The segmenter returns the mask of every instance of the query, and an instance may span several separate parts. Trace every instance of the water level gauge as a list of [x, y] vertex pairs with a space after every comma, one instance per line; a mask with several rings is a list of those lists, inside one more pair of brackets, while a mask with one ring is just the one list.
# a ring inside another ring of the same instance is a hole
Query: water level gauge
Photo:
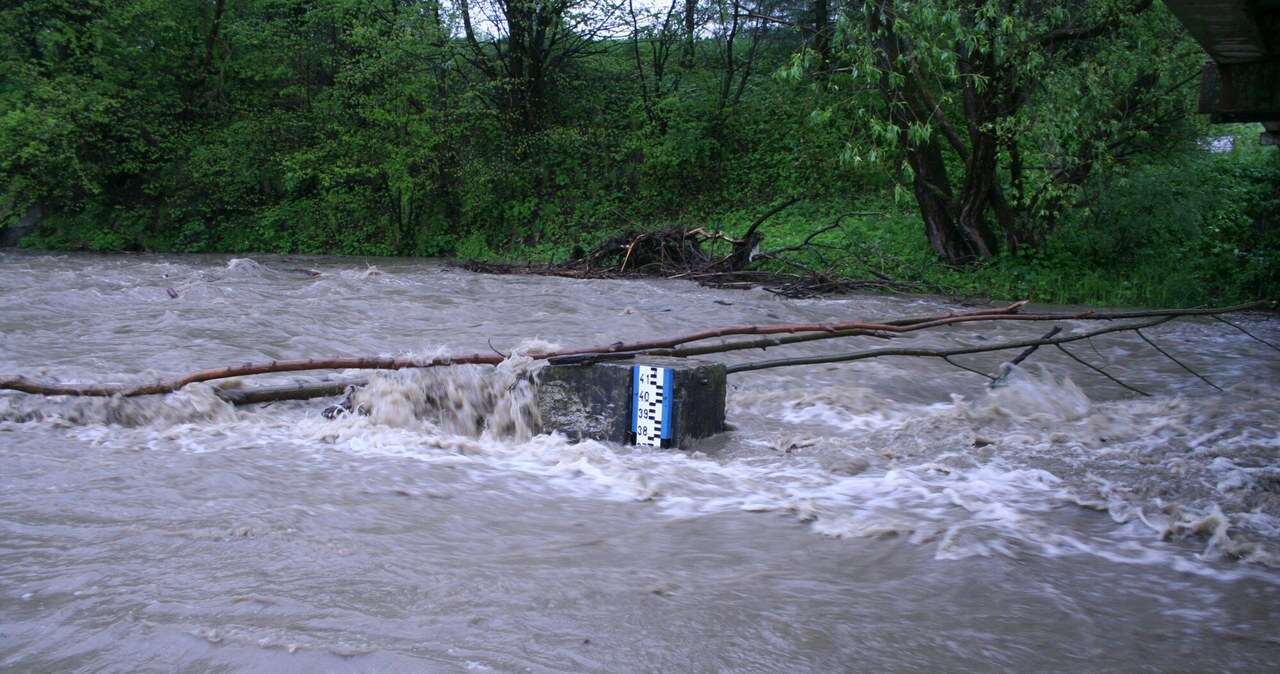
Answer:
[[635, 445], [655, 447], [669, 446], [672, 435], [672, 401], [674, 397], [673, 372], [667, 368], [639, 365], [632, 367], [633, 376], [631, 428]]

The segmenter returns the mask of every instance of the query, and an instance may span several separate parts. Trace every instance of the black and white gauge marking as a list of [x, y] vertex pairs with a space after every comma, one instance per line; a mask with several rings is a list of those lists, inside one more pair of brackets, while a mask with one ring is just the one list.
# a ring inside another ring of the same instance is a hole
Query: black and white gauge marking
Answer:
[[674, 396], [673, 372], [667, 368], [638, 365], [633, 367], [632, 408], [631, 430], [634, 435], [634, 443], [640, 446], [661, 447], [672, 438], [672, 400]]

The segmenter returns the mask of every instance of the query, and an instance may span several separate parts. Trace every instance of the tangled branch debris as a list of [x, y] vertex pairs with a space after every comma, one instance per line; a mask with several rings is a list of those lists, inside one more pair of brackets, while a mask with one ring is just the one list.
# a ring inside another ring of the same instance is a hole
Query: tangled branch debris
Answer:
[[[1219, 317], [1224, 314], [1274, 307], [1274, 303], [1259, 302], [1219, 308], [1117, 312], [1049, 313], [1022, 313], [1026, 301], [998, 308], [892, 320], [732, 326], [703, 330], [675, 337], [529, 353], [531, 359], [580, 363], [645, 355], [683, 357], [750, 349], [763, 349], [802, 342], [859, 337], [890, 339], [900, 335], [965, 323], [989, 323], [1007, 321], [1113, 321], [1131, 319], [1154, 319], [1143, 322], [1120, 324], [1057, 338], [1057, 328], [1037, 339], [944, 350], [890, 348], [742, 364], [728, 368], [731, 373], [787, 366], [850, 361], [889, 356], [936, 357], [963, 369], [999, 379], [952, 361], [955, 356], [1013, 349], [1026, 349], [1016, 360], [1026, 359], [1037, 347], [1051, 345], [1130, 390], [1147, 395], [1068, 351], [1062, 345], [1113, 332], [1138, 331], [1183, 317], [1196, 316]], [[202, 370], [169, 379], [142, 385], [46, 382], [36, 381], [20, 375], [0, 375], [0, 389], [34, 394], [110, 397], [127, 397], [171, 393], [191, 384], [273, 373], [327, 370], [391, 370], [440, 367], [465, 364], [496, 365], [506, 358], [492, 348], [489, 352], [433, 357], [340, 357], [246, 363]], [[239, 404], [336, 395], [361, 380], [344, 381], [219, 391], [225, 400]], [[1163, 349], [1158, 351], [1200, 378], [1204, 379]], [[750, 339], [722, 339], [753, 335]]]
[[[573, 278], [618, 278], [644, 276], [687, 279], [715, 288], [761, 287], [783, 296], [795, 298], [845, 293], [857, 290], [886, 290], [911, 292], [940, 291], [920, 283], [894, 279], [860, 254], [860, 248], [825, 245], [818, 238], [841, 229], [847, 217], [877, 215], [869, 212], [848, 213], [809, 234], [801, 243], [772, 250], [762, 248], [766, 238], [762, 226], [768, 219], [802, 200], [794, 197], [777, 204], [754, 220], [743, 235], [735, 238], [720, 231], [704, 228], [667, 228], [654, 231], [631, 231], [609, 238], [589, 251], [576, 251], [567, 262], [519, 265], [473, 261], [463, 265], [467, 270], [484, 273], [549, 275]], [[839, 275], [839, 269], [861, 269], [866, 277], [854, 278]]]

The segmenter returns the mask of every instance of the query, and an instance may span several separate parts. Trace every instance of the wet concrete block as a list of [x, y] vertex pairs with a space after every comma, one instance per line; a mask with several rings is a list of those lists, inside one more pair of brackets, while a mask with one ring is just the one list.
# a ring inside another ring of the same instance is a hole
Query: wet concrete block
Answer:
[[726, 374], [724, 365], [691, 359], [669, 358], [638, 358], [633, 360], [604, 361], [591, 364], [548, 365], [538, 373], [536, 397], [543, 430], [560, 432], [573, 439], [591, 439], [626, 444], [635, 443], [632, 420], [636, 413], [633, 404], [635, 366], [664, 367], [670, 374], [669, 439], [662, 441], [662, 447], [687, 448], [697, 439], [711, 436], [724, 430], [725, 414]]

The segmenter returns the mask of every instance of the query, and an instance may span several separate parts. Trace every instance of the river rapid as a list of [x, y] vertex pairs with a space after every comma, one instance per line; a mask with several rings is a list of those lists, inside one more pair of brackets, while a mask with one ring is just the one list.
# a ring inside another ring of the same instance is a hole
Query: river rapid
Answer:
[[[1075, 344], [1074, 352], [1153, 395], [1140, 398], [1050, 349], [1042, 349], [1001, 388], [940, 362], [910, 357], [732, 374], [727, 402], [732, 430], [687, 452], [618, 446], [540, 434], [529, 404], [521, 348], [611, 343], [732, 324], [892, 318], [966, 309], [937, 299], [869, 295], [797, 302], [759, 291], [714, 290], [675, 280], [594, 281], [473, 274], [430, 261], [154, 256], [64, 256], [0, 252], [0, 371], [67, 381], [146, 381], [203, 367], [267, 359], [515, 350], [503, 366], [381, 374], [361, 399], [371, 414], [324, 419], [322, 399], [233, 408], [199, 384], [167, 397], [69, 400], [0, 392], [0, 671], [291, 671], [776, 672], [953, 670], [1274, 671], [1280, 653], [1280, 354], [1215, 320], [1182, 320], [1145, 331], [1151, 339], [1226, 390], [1220, 394], [1128, 333]], [[899, 340], [916, 348], [1039, 336], [1047, 326], [957, 326]], [[864, 338], [722, 355], [728, 363], [879, 346]], [[1258, 336], [1280, 344], [1280, 320], [1253, 314], [1232, 319]], [[983, 354], [962, 362], [992, 372], [1010, 355]], [[304, 373], [263, 380], [281, 383], [328, 376]]]

